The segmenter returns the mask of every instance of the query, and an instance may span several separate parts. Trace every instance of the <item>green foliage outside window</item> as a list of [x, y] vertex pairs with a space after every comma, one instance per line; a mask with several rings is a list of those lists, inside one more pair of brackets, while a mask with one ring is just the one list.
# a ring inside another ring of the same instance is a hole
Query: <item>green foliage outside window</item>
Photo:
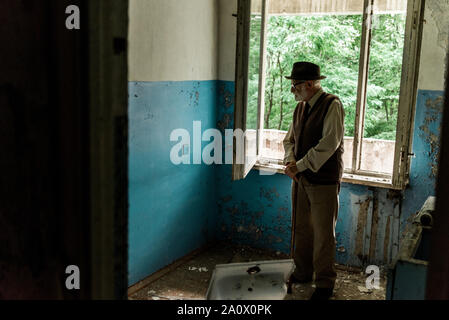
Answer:
[[[297, 61], [308, 61], [320, 65], [322, 74], [328, 77], [322, 81], [323, 90], [340, 97], [345, 111], [345, 136], [354, 136], [354, 131], [358, 78], [362, 19], [362, 15], [329, 15], [325, 16], [271, 16], [267, 25], [267, 64], [265, 96], [265, 110], [264, 129], [287, 130], [292, 120], [293, 111], [297, 103], [290, 91], [291, 82], [283, 77], [290, 74], [293, 63]], [[405, 14], [384, 14], [376, 16], [376, 28], [372, 31], [364, 138], [395, 140], [404, 37]], [[247, 128], [256, 128], [257, 108], [260, 30], [260, 17], [253, 16], [251, 23]]]

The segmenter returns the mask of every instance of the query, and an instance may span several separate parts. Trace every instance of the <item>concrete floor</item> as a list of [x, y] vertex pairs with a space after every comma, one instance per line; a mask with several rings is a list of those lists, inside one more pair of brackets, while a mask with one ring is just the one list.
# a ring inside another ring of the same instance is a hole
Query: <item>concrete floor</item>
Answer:
[[[237, 246], [224, 243], [221, 243], [192, 257], [191, 259], [170, 271], [133, 294], [129, 296], [129, 300], [204, 300], [215, 265], [220, 264], [242, 262], [285, 259], [290, 258], [286, 255], [278, 252], [272, 252], [267, 250], [257, 249], [245, 246]], [[384, 300], [386, 283], [385, 276], [381, 275], [380, 289], [366, 290], [365, 286], [366, 274], [359, 272], [349, 271], [344, 266], [336, 265], [337, 271], [337, 278], [335, 286], [333, 300]], [[307, 300], [312, 295], [314, 288], [313, 282], [305, 285], [300, 284], [294, 285], [292, 294], [288, 294], [284, 300]]]

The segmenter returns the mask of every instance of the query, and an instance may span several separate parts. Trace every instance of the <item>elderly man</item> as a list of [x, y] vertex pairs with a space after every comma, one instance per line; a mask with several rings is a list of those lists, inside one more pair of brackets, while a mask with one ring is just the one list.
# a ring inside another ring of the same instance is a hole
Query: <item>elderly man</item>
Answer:
[[344, 110], [338, 97], [324, 92], [319, 81], [327, 77], [321, 76], [319, 66], [308, 62], [298, 62], [293, 65], [292, 75], [285, 77], [291, 80], [291, 92], [295, 95], [295, 99], [299, 102], [294, 111], [292, 123], [283, 142], [285, 151], [284, 162], [286, 166], [285, 173], [292, 178], [292, 217], [294, 244], [292, 250], [296, 268], [289, 283], [304, 283], [311, 282], [315, 272], [315, 284], [316, 288], [311, 299], [328, 299], [332, 296], [336, 275], [334, 267], [336, 242], [335, 235], [335, 227], [338, 213], [340, 185], [344, 167], [342, 157], [344, 150], [343, 146], [344, 126]]

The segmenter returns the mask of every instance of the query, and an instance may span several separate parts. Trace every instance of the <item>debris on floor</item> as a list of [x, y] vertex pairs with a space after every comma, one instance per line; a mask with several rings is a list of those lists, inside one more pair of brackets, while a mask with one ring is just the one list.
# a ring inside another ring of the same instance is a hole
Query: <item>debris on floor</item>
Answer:
[[362, 293], [371, 293], [372, 291], [372, 290], [365, 288], [367, 287], [357, 286], [358, 290]]
[[207, 272], [208, 270], [207, 268], [203, 267], [189, 267], [189, 271], [193, 271], [197, 270], [199, 272]]
[[[206, 300], [206, 295], [213, 272], [217, 264], [270, 260], [289, 259], [287, 254], [277, 251], [272, 251], [243, 246], [238, 246], [223, 242], [195, 256], [191, 260], [169, 272], [128, 297], [132, 300]], [[330, 300], [385, 300], [386, 279], [382, 272], [379, 289], [366, 289], [366, 275], [360, 269], [336, 265], [337, 275], [333, 296]], [[313, 282], [305, 284], [293, 284], [292, 293], [286, 296], [284, 300], [308, 300], [312, 294], [315, 286]]]

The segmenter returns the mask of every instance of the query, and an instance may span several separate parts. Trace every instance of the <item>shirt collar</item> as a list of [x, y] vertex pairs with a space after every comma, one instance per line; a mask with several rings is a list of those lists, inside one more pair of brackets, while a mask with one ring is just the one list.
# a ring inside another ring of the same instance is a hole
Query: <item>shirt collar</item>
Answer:
[[310, 106], [310, 108], [312, 108], [319, 98], [324, 91], [321, 87], [308, 102]]

